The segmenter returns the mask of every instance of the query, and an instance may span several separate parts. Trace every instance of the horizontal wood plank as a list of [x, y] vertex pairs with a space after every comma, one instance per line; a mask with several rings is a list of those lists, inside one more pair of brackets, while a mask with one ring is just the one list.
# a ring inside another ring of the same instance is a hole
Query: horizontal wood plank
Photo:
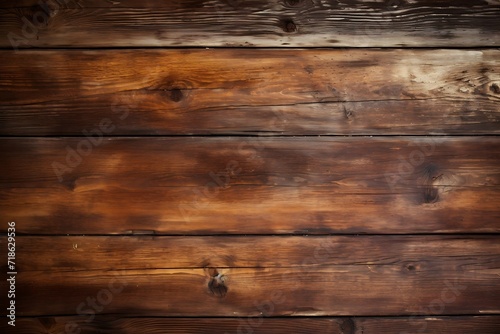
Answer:
[[[479, 317], [475, 316], [445, 317], [440, 316], [424, 317], [412, 316], [408, 318], [368, 318], [364, 317], [358, 318], [352, 318], [355, 325], [354, 334], [378, 333], [395, 334], [424, 333], [448, 333], [467, 334], [473, 332], [488, 334], [498, 333], [500, 326], [500, 318], [497, 316], [491, 316]], [[350, 333], [345, 323], [342, 334], [346, 334]]]
[[327, 334], [381, 334], [421, 333], [428, 334], [438, 333], [461, 334], [479, 333], [484, 334], [497, 334], [500, 330], [500, 316], [444, 316], [397, 318], [358, 317], [322, 318], [211, 318], [120, 318], [109, 316], [97, 316], [93, 321], [89, 321], [88, 317], [69, 317], [60, 317], [21, 318], [17, 320], [15, 329], [6, 326], [4, 322], [0, 323], [0, 330], [18, 334], [45, 334], [48, 330], [52, 333], [72, 333], [66, 330], [66, 325], [70, 329], [81, 329], [83, 333], [102, 333], [103, 329], [124, 334], [134, 334], [139, 332], [146, 334], [166, 333], [187, 334], [211, 334], [215, 332], [227, 334], [232, 333], [287, 334], [291, 333], [298, 334], [322, 333]]
[[[500, 295], [499, 274], [500, 244], [497, 236], [368, 236], [346, 237], [163, 237], [30, 237], [18, 236], [16, 240], [16, 296], [17, 314], [23, 316], [103, 314], [166, 316], [227, 316], [231, 317], [266, 316], [388, 315], [499, 314], [496, 301]], [[6, 249], [6, 241], [2, 239], [0, 243], [2, 251]], [[215, 289], [214, 280], [224, 287]], [[6, 282], [1, 282], [0, 288], [8, 287]], [[91, 305], [92, 300], [101, 301]]]
[[60, 135], [83, 135], [90, 132], [101, 132], [100, 123], [109, 119], [113, 123], [106, 135], [262, 134], [309, 135], [331, 134], [348, 135], [500, 134], [500, 50], [266, 50], [216, 49], [212, 50], [185, 50], [27, 51], [19, 53], [0, 51], [0, 135], [31, 136]]
[[[425, 236], [261, 236], [255, 237], [232, 236], [176, 237], [154, 236], [64, 236], [38, 237], [18, 236], [16, 240], [16, 250], [19, 255], [15, 267], [22, 272], [37, 271], [41, 272], [146, 269], [207, 268], [219, 268], [300, 267], [304, 268], [329, 265], [400, 265], [410, 269], [428, 265], [448, 267], [457, 259], [461, 259], [463, 268], [479, 266], [485, 263], [500, 263], [500, 238], [496, 236]], [[1, 252], [6, 258], [7, 246], [4, 240], [0, 240]], [[8, 271], [5, 263], [4, 272]]]
[[[500, 296], [499, 271], [500, 248], [497, 236], [403, 236], [317, 237], [148, 237], [20, 237], [16, 241], [16, 312], [18, 316], [83, 315], [80, 319], [93, 320], [93, 315], [113, 314], [122, 316], [221, 316], [238, 317], [360, 315], [408, 315], [412, 321], [416, 315], [470, 314], [486, 315], [499, 313], [497, 301]], [[369, 321], [359, 326], [377, 328], [385, 325]], [[1, 281], [0, 292], [6, 293], [8, 281]], [[161, 269], [157, 268], [182, 266], [194, 268]], [[7, 249], [3, 238], [0, 243], [2, 250]], [[142, 243], [144, 247], [136, 247], [130, 243]], [[206, 252], [204, 259], [197, 252]], [[218, 289], [214, 288], [214, 281], [218, 282]], [[89, 248], [87, 242], [95, 244]]]
[[500, 3], [496, 0], [469, 0], [465, 1], [449, 0], [380, 1], [374, 0], [347, 0], [340, 2], [333, 0], [297, 0], [248, 1], [224, 0], [204, 1], [200, 0], [172, 1], [152, 0], [148, 1], [132, 0], [110, 1], [87, 0], [43, 1], [41, 6], [38, 0], [11, 0], [0, 3], [0, 46], [17, 48], [28, 47], [105, 47], [158, 46], [179, 47], [183, 46], [266, 47], [432, 47], [440, 46], [457, 47], [500, 46], [500, 29], [498, 22], [500, 15]]
[[0, 139], [0, 152], [3, 159], [0, 169], [0, 212], [2, 221], [18, 220], [18, 232], [40, 234], [132, 234], [136, 233], [167, 234], [368, 233], [451, 233], [499, 232], [499, 157], [500, 139], [493, 137], [327, 138], [258, 138], [227, 137], [223, 138], [120, 138], [92, 139], [72, 138]]
[[[466, 260], [457, 259], [446, 265], [430, 263], [410, 268], [403, 265], [342, 265], [306, 268], [236, 268], [216, 269], [174, 269], [66, 272], [19, 272], [16, 277], [16, 315], [22, 316], [93, 314], [115, 314], [123, 316], [277, 316], [311, 316], [442, 315], [473, 314], [477, 315], [500, 314], [498, 302], [500, 298], [500, 273], [498, 262], [488, 262], [472, 265]], [[7, 280], [0, 283], [1, 292], [7, 295]], [[97, 304], [93, 307], [92, 300]]]

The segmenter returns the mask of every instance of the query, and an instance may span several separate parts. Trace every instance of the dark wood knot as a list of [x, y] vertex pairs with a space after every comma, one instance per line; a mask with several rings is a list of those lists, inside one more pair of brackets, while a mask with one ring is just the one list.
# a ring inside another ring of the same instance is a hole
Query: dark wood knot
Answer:
[[176, 103], [186, 99], [190, 94], [191, 90], [193, 87], [190, 81], [184, 80], [180, 80], [175, 78], [171, 78], [167, 77], [164, 82], [154, 86], [149, 87], [148, 90], [157, 90], [163, 94], [163, 96]]
[[301, 0], [285, 0], [285, 6], [288, 7], [297, 7], [303, 3], [303, 1]]
[[414, 265], [407, 265], [406, 268], [408, 271], [414, 271], [416, 269]]
[[344, 106], [343, 105], [343, 109], [345, 117], [348, 120], [352, 120], [352, 119], [354, 116], [352, 111], [348, 109]]
[[175, 88], [170, 91], [170, 99], [175, 102], [180, 102], [184, 97], [184, 95], [181, 89], [177, 88]]
[[219, 273], [215, 270], [208, 284], [208, 288], [209, 290], [214, 296], [222, 298], [227, 294], [228, 290], [227, 285], [226, 287], [225, 282], [227, 278], [223, 274]]
[[289, 19], [282, 20], [281, 25], [281, 26], [284, 32], [291, 33], [295, 32], [297, 31], [297, 27], [293, 20]]
[[490, 86], [490, 91], [496, 94], [500, 94], [500, 87], [495, 83]]
[[432, 163], [430, 163], [423, 166], [422, 174], [424, 182], [423, 193], [423, 202], [427, 204], [436, 203], [439, 199], [439, 190], [435, 183], [444, 176], [442, 172], [441, 174], [438, 166]]
[[53, 328], [57, 325], [57, 323], [53, 317], [49, 317], [47, 318], [37, 318], [40, 323], [47, 331], [51, 332]]
[[404, 274], [413, 275], [417, 274], [420, 270], [421, 271], [423, 264], [420, 262], [409, 261], [402, 264], [401, 270]]
[[424, 203], [434, 203], [438, 201], [439, 197], [439, 193], [438, 189], [432, 186], [426, 186], [424, 189], [424, 193], [423, 195], [424, 199]]
[[356, 327], [354, 321], [350, 318], [345, 318], [340, 325], [341, 333], [344, 334], [354, 334], [356, 330]]

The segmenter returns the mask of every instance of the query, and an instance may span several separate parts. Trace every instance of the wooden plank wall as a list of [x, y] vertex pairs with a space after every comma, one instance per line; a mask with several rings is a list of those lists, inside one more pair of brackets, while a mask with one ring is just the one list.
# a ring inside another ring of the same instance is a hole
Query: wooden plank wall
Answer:
[[5, 0], [0, 3], [0, 264], [3, 277], [9, 277], [9, 222], [15, 222], [15, 327], [9, 325], [11, 280], [1, 279], [2, 333], [365, 333], [500, 333], [500, 2], [496, 0], [209, 0], [118, 0]]

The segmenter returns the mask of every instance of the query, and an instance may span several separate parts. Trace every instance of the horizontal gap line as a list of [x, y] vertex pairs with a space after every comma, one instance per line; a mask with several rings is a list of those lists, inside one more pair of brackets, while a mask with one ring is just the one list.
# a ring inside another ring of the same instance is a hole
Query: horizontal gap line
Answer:
[[[34, 47], [30, 48], [18, 48], [18, 53], [25, 51], [62, 50], [66, 50], [70, 51], [75, 50], [93, 50], [91, 51], [106, 50], [162, 50], [191, 49], [196, 50], [207, 49], [230, 50], [238, 49], [245, 50], [317, 50], [361, 50], [365, 49], [376, 50], [435, 50], [439, 49], [448, 50], [460, 50], [464, 51], [471, 50], [498, 50], [499, 46], [492, 45], [482, 46], [471, 46], [467, 47], [459, 46], [378, 46], [335, 46], [293, 46], [287, 47], [279, 46], [243, 47], [237, 46], [233, 47], [221, 46], [212, 46], [208, 45], [206, 46], [120, 46], [102, 47], [82, 46], [74, 47], [60, 46], [42, 47], [38, 48]], [[16, 51], [11, 47], [0, 47], [0, 51]]]
[[[238, 138], [242, 137], [261, 138], [329, 138], [361, 138], [408, 137], [408, 138], [415, 137], [454, 137], [452, 138], [459, 137], [467, 138], [474, 137], [498, 137], [500, 134], [495, 134], [491, 133], [485, 134], [333, 134], [308, 134], [304, 135], [294, 134], [270, 134], [270, 132], [264, 132], [260, 135], [258, 130], [255, 134], [250, 133], [246, 134], [197, 134], [183, 135], [181, 134], [169, 135], [105, 135], [101, 138], [121, 138], [125, 139], [142, 138], [206, 138], [210, 137], [217, 138], [217, 137], [224, 138], [233, 137]], [[57, 139], [74, 138], [80, 138], [84, 139], [88, 136], [78, 135], [0, 135], [0, 139], [34, 139], [53, 138]]]
[[[485, 236], [500, 236], [500, 232], [493, 232], [489, 233], [481, 232], [476, 232], [440, 233], [403, 233], [399, 234], [395, 233], [384, 234], [380, 233], [323, 233], [319, 234], [313, 233], [307, 233], [295, 234], [291, 233], [275, 234], [163, 234], [159, 233], [155, 234], [127, 234], [125, 233], [113, 234], [43, 234], [29, 233], [25, 234], [21, 232], [16, 232], [16, 237], [97, 237], [229, 237], [227, 238], [236, 237], [311, 237], [339, 236], [372, 237], [387, 237], [406, 236], [410, 237], [415, 236], [421, 237], [430, 236], [468, 236], [472, 237]], [[7, 232], [2, 232], [0, 236], [7, 236]]]
[[[500, 313], [482, 314], [474, 314], [467, 313], [463, 314], [441, 314], [437, 315], [433, 314], [429, 314], [387, 315], [321, 315], [317, 316], [305, 315], [294, 315], [286, 316], [282, 315], [272, 316], [260, 316], [267, 319], [287, 319], [300, 318], [325, 319], [348, 318], [392, 318], [396, 319], [407, 318], [439, 318], [478, 317], [496, 317], [500, 315]], [[165, 316], [131, 315], [116, 313], [101, 313], [95, 317], [98, 318], [105, 318], [118, 317], [121, 319], [145, 319], [149, 318], [156, 319], [208, 319], [226, 319], [230, 320], [239, 319], [243, 317], [248, 318], [261, 318], [258, 316], [250, 316], [246, 315], [236, 316]], [[16, 318], [30, 319], [31, 318], [56, 317], [86, 317], [89, 315], [67, 314], [51, 314], [49, 315], [38, 315], [28, 316], [16, 315]]]

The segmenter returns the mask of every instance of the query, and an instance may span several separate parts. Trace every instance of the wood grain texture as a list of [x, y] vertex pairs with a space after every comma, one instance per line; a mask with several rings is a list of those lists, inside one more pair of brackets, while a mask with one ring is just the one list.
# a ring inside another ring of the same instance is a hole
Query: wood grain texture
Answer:
[[0, 51], [0, 135], [80, 135], [95, 129], [103, 119], [112, 119], [114, 128], [107, 135], [261, 134], [308, 135], [327, 134], [352, 135], [500, 134], [500, 50], [278, 50], [216, 49], [212, 50], [187, 50], [27, 51], [19, 53]]
[[274, 138], [256, 137], [184, 138], [120, 138], [92, 139], [68, 138], [0, 139], [0, 151], [3, 161], [0, 166], [1, 194], [0, 212], [2, 221], [19, 220], [18, 233], [53, 234], [126, 234], [141, 233], [174, 234], [363, 233], [454, 233], [499, 232], [499, 139], [495, 137], [315, 138]]
[[[19, 236], [16, 241], [17, 260], [16, 301], [18, 315], [25, 316], [115, 314], [123, 316], [227, 316], [231, 317], [262, 316], [387, 315], [498, 314], [500, 249], [499, 236], [429, 236], [279, 237], [147, 237], [27, 237]], [[216, 293], [211, 284], [216, 277], [222, 277], [223, 293]], [[0, 240], [2, 254], [7, 247], [4, 240]], [[0, 287], [2, 292], [7, 283], [1, 282]]]
[[[16, 221], [15, 269], [0, 263], [1, 272], [15, 271], [16, 328], [8, 325], [6, 296], [12, 280], [0, 280], [1, 333], [249, 333], [405, 334], [409, 333], [500, 334], [500, 49], [500, 0], [104, 0], [4, 0], [0, 6], [0, 222]], [[6, 231], [8, 224], [0, 224], [0, 258], [8, 258]]]
[[[340, 265], [305, 268], [230, 268], [213, 270], [207, 269], [148, 269], [142, 270], [63, 272], [18, 272], [16, 279], [16, 312], [18, 316], [62, 315], [91, 314], [115, 314], [123, 316], [230, 316], [341, 316], [438, 315], [476, 315], [499, 314], [500, 281], [498, 261], [473, 264], [469, 261], [458, 258], [446, 264], [429, 262], [411, 268], [405, 265]], [[6, 280], [0, 283], [1, 292], [6, 293]], [[92, 300], [97, 301], [97, 306], [92, 306]]]
[[[39, 237], [17, 236], [16, 247], [19, 257], [15, 265], [19, 271], [26, 272], [95, 271], [141, 269], [212, 268], [264, 268], [283, 267], [309, 269], [317, 266], [334, 265], [400, 265], [412, 269], [428, 266], [432, 262], [433, 266], [442, 265], [445, 269], [460, 259], [463, 268], [478, 268], [486, 263], [500, 263], [500, 245], [498, 236], [423, 236], [262, 236], [254, 237], [232, 236], [176, 237], [148, 236], [83, 236]], [[6, 243], [0, 239], [1, 253], [6, 256]]]
[[60, 5], [53, 1], [45, 1], [50, 5], [40, 6], [37, 0], [18, 1], [10, 0], [0, 4], [0, 47], [102, 47], [161, 46], [178, 47], [182, 46], [303, 47], [475, 47], [500, 46], [500, 3], [496, 0], [439, 0], [405, 0], [387, 1], [365, 0], [303, 0], [243, 1], [233, 0], [145, 1], [133, 0], [111, 1], [83, 0], [59, 1]]
[[397, 318], [356, 317], [326, 318], [234, 318], [120, 318], [109, 316], [98, 316], [92, 321], [87, 321], [88, 317], [69, 317], [53, 317], [23, 318], [18, 320], [15, 330], [6, 327], [5, 323], [0, 323], [0, 330], [9, 330], [13, 333], [20, 334], [45, 334], [48, 330], [52, 333], [63, 333], [68, 328], [82, 329], [82, 333], [101, 333], [105, 329], [110, 332], [125, 334], [134, 334], [139, 332], [146, 334], [173, 333], [177, 334], [248, 333], [271, 334], [308, 334], [313, 333], [336, 334], [380, 334], [422, 333], [427, 334], [438, 333], [461, 334], [479, 333], [484, 334], [497, 334], [500, 330], [500, 316], [444, 316]]

